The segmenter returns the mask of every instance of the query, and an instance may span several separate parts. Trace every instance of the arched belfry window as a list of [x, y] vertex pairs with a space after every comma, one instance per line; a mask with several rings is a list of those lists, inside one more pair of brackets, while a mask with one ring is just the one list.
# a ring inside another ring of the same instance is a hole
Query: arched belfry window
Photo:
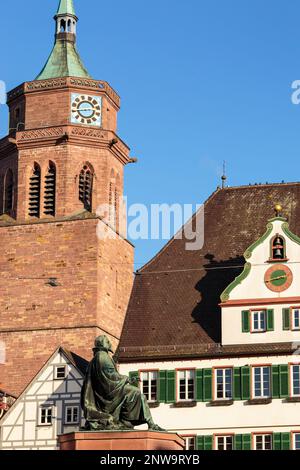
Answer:
[[271, 252], [271, 258], [274, 260], [282, 260], [286, 259], [286, 246], [284, 238], [278, 234], [274, 237], [272, 241]]
[[47, 216], [55, 216], [56, 204], [56, 167], [53, 162], [49, 162], [49, 165], [47, 173], [45, 177], [44, 196], [44, 214]]
[[14, 201], [14, 180], [13, 173], [11, 169], [8, 169], [5, 176], [4, 187], [4, 213], [10, 215], [12, 214]]
[[66, 32], [66, 22], [63, 18], [60, 23], [60, 32], [62, 33]]
[[36, 163], [35, 162], [34, 167], [30, 178], [29, 185], [29, 216], [31, 217], [35, 217], [39, 218], [40, 216], [40, 206], [41, 184], [41, 171], [40, 166]]
[[92, 169], [87, 165], [84, 165], [84, 166], [81, 171], [79, 177], [79, 199], [83, 205], [86, 210], [91, 212], [92, 208], [92, 202], [93, 180], [94, 177]]

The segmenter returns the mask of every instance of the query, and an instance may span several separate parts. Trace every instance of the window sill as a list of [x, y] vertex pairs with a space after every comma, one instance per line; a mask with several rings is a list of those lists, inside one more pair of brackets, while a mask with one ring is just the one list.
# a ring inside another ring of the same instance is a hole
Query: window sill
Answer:
[[289, 397], [284, 400], [288, 403], [299, 403], [300, 401], [300, 397]]
[[148, 402], [149, 408], [158, 408], [160, 406], [160, 402]]
[[234, 401], [232, 400], [214, 400], [209, 403], [210, 406], [218, 407], [219, 406], [230, 406], [234, 404]]
[[251, 399], [246, 402], [247, 405], [266, 405], [272, 403], [272, 398], [254, 398], [256, 399]]
[[288, 258], [278, 259], [273, 259], [271, 258], [266, 262], [271, 263], [281, 263], [288, 262], [289, 260]]
[[179, 402], [174, 403], [172, 407], [177, 408], [190, 408], [198, 406], [196, 401], [181, 401]]

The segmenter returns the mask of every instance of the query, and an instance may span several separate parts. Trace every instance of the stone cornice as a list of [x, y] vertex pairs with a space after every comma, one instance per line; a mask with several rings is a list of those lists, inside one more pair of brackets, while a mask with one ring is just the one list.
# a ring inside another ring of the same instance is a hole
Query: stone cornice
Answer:
[[120, 97], [115, 91], [107, 82], [103, 81], [94, 80], [86, 78], [68, 77], [64, 78], [59, 78], [44, 80], [37, 80], [24, 83], [9, 92], [8, 91], [7, 99], [8, 103], [25, 93], [34, 93], [41, 92], [45, 90], [55, 90], [72, 89], [77, 90], [77, 89], [90, 91], [93, 90], [99, 92], [105, 93], [118, 110], [120, 107]]
[[[18, 149], [26, 149], [42, 147], [56, 146], [60, 144], [70, 144], [96, 148], [109, 148], [114, 156], [122, 163], [125, 164], [129, 163], [130, 159], [129, 155], [130, 149], [114, 132], [105, 130], [73, 125], [65, 125], [67, 126], [50, 127], [46, 128], [29, 130], [16, 133], [16, 145]], [[112, 143], [115, 139], [116, 143]]]

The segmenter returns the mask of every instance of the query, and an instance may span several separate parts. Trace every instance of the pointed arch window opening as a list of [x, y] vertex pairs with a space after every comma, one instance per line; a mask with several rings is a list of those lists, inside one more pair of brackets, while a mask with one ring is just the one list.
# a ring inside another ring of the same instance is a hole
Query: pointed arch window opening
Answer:
[[41, 170], [39, 165], [35, 163], [34, 167], [29, 183], [29, 210], [28, 212], [30, 217], [40, 218], [40, 208], [41, 186]]
[[4, 205], [3, 210], [4, 208], [4, 214], [11, 215], [12, 215], [14, 203], [14, 179], [13, 172], [10, 168], [5, 175], [4, 188]]
[[80, 201], [83, 205], [85, 210], [89, 211], [90, 213], [92, 210], [92, 198], [93, 184], [93, 180], [94, 176], [92, 171], [86, 164], [81, 171], [79, 177], [79, 199]]
[[48, 172], [45, 177], [44, 194], [44, 215], [48, 216], [55, 217], [56, 211], [56, 167], [53, 162], [49, 162]]
[[59, 29], [61, 33], [67, 32], [66, 31], [66, 22], [63, 18], [61, 21], [60, 19], [60, 27]]

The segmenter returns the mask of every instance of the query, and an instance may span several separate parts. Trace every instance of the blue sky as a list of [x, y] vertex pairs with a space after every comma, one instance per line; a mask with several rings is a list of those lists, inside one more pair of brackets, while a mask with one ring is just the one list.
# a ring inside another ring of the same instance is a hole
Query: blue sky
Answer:
[[[130, 203], [202, 203], [219, 184], [223, 159], [227, 161], [229, 184], [233, 186], [258, 182], [299, 181], [300, 133], [300, 107], [291, 103], [291, 83], [300, 78], [300, 2], [296, 0], [129, 0], [75, 0], [76, 11], [80, 19], [78, 27], [78, 48], [85, 64], [93, 78], [107, 80], [122, 97], [122, 108], [119, 114], [119, 135], [132, 147], [131, 155], [139, 158], [139, 165], [128, 165], [125, 174], [125, 191]], [[13, 4], [9, 2], [1, 2], [1, 24], [0, 33], [2, 58], [0, 70], [0, 79], [5, 81], [9, 90], [24, 81], [34, 79], [44, 64], [53, 44], [54, 24], [53, 18], [59, 0], [14, 0]], [[166, 241], [136, 241], [136, 268], [145, 263]], [[0, 134], [5, 135], [7, 128], [7, 109], [0, 105]]]

